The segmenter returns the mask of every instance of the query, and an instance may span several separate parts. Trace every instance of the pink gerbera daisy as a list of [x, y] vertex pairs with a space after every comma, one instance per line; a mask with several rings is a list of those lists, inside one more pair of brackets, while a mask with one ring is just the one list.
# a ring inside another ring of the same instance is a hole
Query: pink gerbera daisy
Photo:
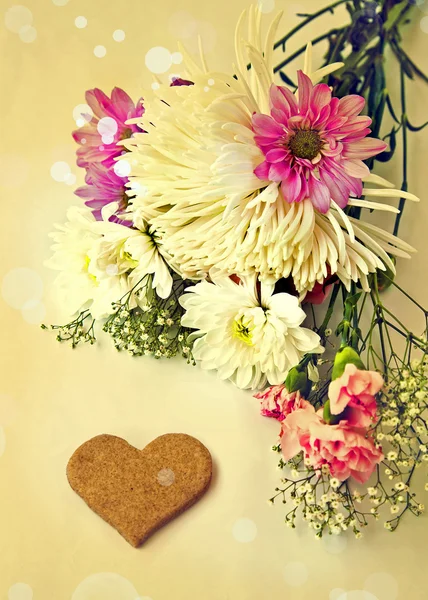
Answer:
[[[102, 163], [108, 166], [113, 165], [115, 158], [126, 150], [116, 142], [131, 137], [134, 132], [143, 132], [141, 128], [134, 124], [126, 124], [126, 120], [141, 116], [145, 112], [141, 99], [135, 104], [126, 92], [116, 86], [112, 91], [110, 98], [98, 88], [86, 91], [85, 99], [94, 114], [91, 120], [72, 134], [75, 141], [81, 146], [77, 151], [77, 165], [84, 168], [93, 163]], [[109, 118], [106, 122], [108, 129], [108, 135], [103, 135], [103, 128], [100, 124], [100, 120]]]
[[75, 190], [75, 194], [81, 198], [85, 199], [85, 205], [92, 209], [92, 213], [97, 220], [102, 220], [102, 211], [103, 207], [113, 202], [118, 203], [118, 211], [108, 220], [131, 226], [133, 222], [122, 219], [122, 214], [128, 206], [129, 198], [126, 192], [126, 185], [128, 178], [124, 178], [117, 175], [113, 168], [108, 168], [102, 164], [98, 163], [94, 163], [88, 167], [85, 178], [86, 185]]
[[379, 139], [366, 137], [370, 132], [371, 118], [359, 114], [364, 107], [365, 99], [357, 95], [349, 95], [340, 99], [333, 97], [330, 88], [325, 84], [313, 85], [308, 75], [298, 71], [298, 99], [291, 91], [284, 87], [272, 85], [270, 91], [271, 116], [255, 113], [252, 120], [256, 143], [266, 158], [253, 172], [262, 180], [280, 183], [284, 199], [290, 203], [309, 198], [320, 212], [327, 213], [332, 199], [341, 207], [345, 207], [351, 194], [358, 197], [362, 194], [362, 179], [371, 172], [362, 161], [383, 151], [387, 145]]

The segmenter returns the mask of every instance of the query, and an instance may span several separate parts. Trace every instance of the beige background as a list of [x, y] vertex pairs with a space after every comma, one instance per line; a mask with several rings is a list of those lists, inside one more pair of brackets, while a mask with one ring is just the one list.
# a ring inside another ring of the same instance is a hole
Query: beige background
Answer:
[[[177, 36], [192, 47], [193, 41], [182, 37], [201, 30], [207, 40], [207, 58], [212, 69], [229, 69], [233, 58], [233, 31], [240, 11], [249, 4], [244, 0], [218, 0], [204, 3], [197, 0], [70, 0], [61, 7], [48, 0], [18, 0], [32, 11], [37, 38], [28, 44], [6, 28], [2, 17], [15, 0], [0, 0], [0, 75], [1, 87], [0, 184], [1, 201], [0, 274], [3, 286], [0, 309], [0, 600], [172, 600], [261, 600], [267, 598], [302, 600], [422, 600], [428, 598], [425, 573], [427, 518], [408, 517], [394, 535], [375, 527], [360, 541], [345, 537], [316, 541], [304, 525], [294, 532], [284, 527], [282, 505], [270, 508], [266, 502], [277, 482], [276, 457], [268, 450], [277, 437], [277, 423], [259, 417], [257, 402], [248, 394], [180, 362], [159, 362], [116, 354], [106, 337], [95, 347], [71, 351], [37, 326], [39, 320], [55, 321], [55, 310], [47, 297], [52, 274], [42, 266], [49, 253], [48, 233], [54, 222], [63, 222], [68, 205], [78, 201], [71, 186], [53, 180], [49, 170], [56, 161], [68, 162], [80, 185], [84, 173], [74, 165], [74, 146], [69, 132], [74, 128], [73, 107], [84, 102], [84, 90], [97, 85], [107, 92], [115, 85], [122, 86], [136, 99], [153, 80], [143, 61], [149, 48], [162, 45], [174, 52]], [[134, 549], [90, 511], [68, 487], [64, 465], [77, 445], [102, 431], [117, 434], [141, 448], [158, 434], [179, 430], [196, 436], [211, 449], [216, 465], [213, 485], [201, 503], [154, 536], [141, 550]], [[399, 262], [399, 281], [427, 305], [427, 131], [410, 137], [410, 186], [424, 201], [407, 207], [401, 234], [420, 251], [411, 264]], [[406, 35], [406, 49], [427, 70], [428, 35], [419, 25], [428, 7], [420, 6]], [[415, 124], [427, 119], [428, 89], [417, 81], [409, 101], [409, 116]], [[281, 32], [296, 24], [295, 11], [310, 12], [319, 7], [319, 0], [303, 0], [298, 3], [277, 0], [276, 7], [285, 11]], [[415, 317], [399, 297], [389, 292], [389, 303], [415, 327]], [[400, 181], [399, 160], [378, 172]], [[341, 18], [329, 16], [310, 30], [312, 36]], [[120, 44], [111, 39], [114, 29], [124, 29], [127, 38]], [[99, 43], [108, 49], [105, 58], [96, 58], [92, 51]], [[87, 17], [88, 27], [79, 30], [73, 22], [78, 15]], [[390, 71], [390, 85], [396, 98], [397, 73]], [[291, 51], [308, 40], [305, 32], [290, 47]], [[171, 71], [180, 74], [180, 64]]]

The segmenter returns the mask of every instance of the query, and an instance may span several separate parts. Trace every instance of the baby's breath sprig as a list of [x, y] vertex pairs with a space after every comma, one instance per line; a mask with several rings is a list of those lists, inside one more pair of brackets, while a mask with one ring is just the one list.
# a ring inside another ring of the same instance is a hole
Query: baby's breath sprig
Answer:
[[[363, 500], [368, 497], [369, 493], [352, 492], [347, 481], [343, 482], [331, 477], [327, 465], [315, 470], [306, 463], [302, 453], [286, 463], [281, 458], [278, 467], [287, 474], [281, 481], [282, 486], [275, 489], [275, 494], [268, 500], [273, 505], [278, 498], [282, 498], [282, 504], [290, 504], [290, 510], [286, 513], [285, 520], [288, 527], [295, 528], [295, 520], [300, 514], [303, 519], [314, 532], [316, 538], [321, 538], [324, 534], [337, 535], [347, 530], [352, 530], [356, 538], [362, 538], [362, 531], [367, 525], [370, 518], [379, 519], [378, 511], [362, 505]], [[273, 446], [274, 451], [281, 452], [281, 446]]]
[[[125, 350], [132, 356], [150, 355], [159, 358], [163, 357], [170, 358], [181, 354], [189, 363], [195, 364], [191, 351], [192, 345], [190, 335], [191, 331], [181, 325], [181, 317], [184, 312], [178, 300], [188, 283], [174, 274], [174, 281], [171, 295], [166, 299], [159, 298], [153, 289], [151, 277], [145, 277], [117, 302], [113, 304], [114, 311], [104, 324], [103, 330], [111, 335], [115, 346], [118, 351]], [[133, 298], [137, 299], [137, 307], [131, 306]]]
[[70, 344], [73, 349], [81, 342], [90, 343], [92, 346], [96, 340], [95, 332], [94, 328], [96, 320], [92, 318], [89, 310], [85, 310], [80, 312], [78, 316], [75, 319], [68, 323], [63, 325], [52, 325], [48, 326], [42, 323], [41, 328], [45, 330], [53, 330], [58, 332], [56, 338], [57, 342], [70, 342]]

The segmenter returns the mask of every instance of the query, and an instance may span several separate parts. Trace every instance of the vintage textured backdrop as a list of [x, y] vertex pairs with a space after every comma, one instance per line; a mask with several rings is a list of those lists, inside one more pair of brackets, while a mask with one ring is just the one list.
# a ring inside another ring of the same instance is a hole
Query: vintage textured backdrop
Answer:
[[[427, 518], [407, 518], [394, 535], [374, 527], [363, 540], [330, 538], [317, 542], [305, 527], [293, 532], [283, 526], [281, 507], [269, 508], [266, 500], [277, 482], [276, 459], [268, 449], [275, 440], [277, 424], [261, 418], [252, 396], [178, 361], [169, 363], [117, 355], [107, 339], [95, 349], [82, 348], [72, 352], [37, 327], [41, 319], [56, 319], [47, 293], [53, 275], [42, 266], [49, 253], [48, 231], [65, 217], [66, 208], [75, 201], [73, 186], [82, 183], [82, 173], [74, 164], [74, 146], [69, 132], [75, 127], [73, 109], [84, 102], [84, 90], [97, 86], [108, 92], [118, 84], [136, 99], [153, 80], [145, 61], [146, 52], [159, 45], [175, 53], [177, 37], [194, 51], [197, 32], [204, 36], [207, 58], [213, 69], [229, 69], [233, 58], [233, 30], [239, 14], [248, 0], [219, 0], [204, 3], [197, 0], [121, 0], [18, 0], [26, 5], [14, 5], [14, 0], [1, 0], [0, 47], [0, 120], [0, 187], [1, 199], [0, 280], [2, 284], [0, 302], [0, 600], [32, 600], [257, 600], [272, 597], [300, 600], [422, 600], [427, 597], [425, 573], [421, 565], [426, 548]], [[88, 509], [66, 484], [65, 465], [74, 448], [91, 436], [104, 432], [118, 434], [140, 448], [158, 434], [179, 430], [196, 436], [210, 448], [217, 466], [211, 490], [198, 505], [158, 533], [140, 550], [133, 549]], [[420, 251], [411, 264], [399, 261], [399, 281], [427, 305], [428, 282], [426, 276], [428, 205], [426, 196], [428, 147], [426, 131], [410, 140], [410, 186], [424, 201], [406, 208], [401, 234]], [[428, 66], [428, 2], [420, 1], [406, 40], [408, 52], [427, 70]], [[320, 0], [294, 2], [265, 0], [264, 10], [284, 9], [282, 32], [297, 23], [296, 12], [311, 12], [320, 6]], [[419, 123], [427, 119], [428, 93], [421, 83], [413, 85], [408, 109], [412, 122]], [[390, 291], [390, 303], [412, 322], [410, 310]], [[400, 183], [399, 158], [381, 172]], [[397, 72], [389, 72], [390, 86], [396, 98]], [[340, 20], [340, 12], [323, 20], [323, 28]], [[307, 31], [296, 38], [290, 50], [307, 41]], [[169, 73], [180, 73], [181, 64], [172, 64]], [[317, 36], [321, 21], [309, 33]], [[166, 57], [154, 53], [155, 64]]]

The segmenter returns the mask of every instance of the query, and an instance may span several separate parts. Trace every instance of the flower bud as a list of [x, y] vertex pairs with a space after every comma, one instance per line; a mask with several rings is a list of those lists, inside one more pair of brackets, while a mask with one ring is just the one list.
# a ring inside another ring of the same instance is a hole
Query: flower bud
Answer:
[[[377, 282], [379, 292], [383, 292], [389, 288], [392, 284], [395, 278], [395, 274], [387, 264], [385, 270], [378, 269], [376, 272]], [[395, 257], [391, 257], [392, 262], [395, 264]]]
[[311, 388], [311, 383], [308, 378], [305, 370], [298, 366], [292, 368], [289, 372], [285, 382], [285, 385], [289, 393], [300, 391], [300, 394], [305, 398], [309, 395]]
[[334, 425], [340, 422], [340, 421], [343, 417], [343, 413], [338, 415], [335, 415], [331, 414], [330, 409], [330, 400], [327, 400], [323, 408], [323, 419], [326, 423], [330, 425]]
[[360, 357], [356, 351], [352, 347], [346, 346], [338, 350], [335, 358], [334, 363], [332, 374], [332, 380], [334, 380], [341, 376], [344, 372], [346, 364], [354, 364], [357, 368], [361, 370], [365, 370], [365, 367]]

